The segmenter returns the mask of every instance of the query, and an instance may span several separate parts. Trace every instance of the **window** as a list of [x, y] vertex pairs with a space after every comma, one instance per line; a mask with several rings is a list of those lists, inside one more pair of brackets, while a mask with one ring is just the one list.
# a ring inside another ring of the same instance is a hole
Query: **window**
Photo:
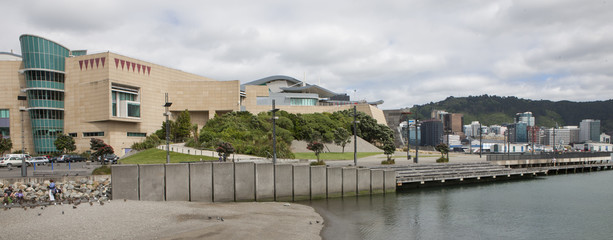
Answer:
[[68, 135], [71, 137], [75, 138], [76, 136], [77, 138], [77, 133], [69, 133]]
[[140, 103], [139, 88], [134, 87], [130, 87], [116, 84], [113, 84], [112, 87], [111, 97], [112, 107], [112, 116], [116, 117], [133, 118], [140, 118]]
[[146, 137], [146, 133], [131, 132], [127, 132], [127, 136], [130, 137]]
[[83, 137], [91, 137], [100, 136], [104, 136], [104, 132], [83, 132]]
[[9, 109], [0, 109], [0, 118], [9, 118], [10, 114], [9, 113]]
[[307, 98], [291, 98], [290, 101], [290, 105], [295, 106], [316, 106], [317, 102], [317, 99]]

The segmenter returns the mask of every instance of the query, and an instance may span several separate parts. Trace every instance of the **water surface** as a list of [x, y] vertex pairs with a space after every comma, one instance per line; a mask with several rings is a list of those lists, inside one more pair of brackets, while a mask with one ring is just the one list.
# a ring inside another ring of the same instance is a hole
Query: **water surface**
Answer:
[[598, 172], [551, 176], [529, 180], [438, 188], [418, 189], [394, 194], [371, 196], [318, 200], [304, 203], [312, 206], [327, 219], [326, 226], [321, 234], [326, 239], [613, 239], [613, 171]]

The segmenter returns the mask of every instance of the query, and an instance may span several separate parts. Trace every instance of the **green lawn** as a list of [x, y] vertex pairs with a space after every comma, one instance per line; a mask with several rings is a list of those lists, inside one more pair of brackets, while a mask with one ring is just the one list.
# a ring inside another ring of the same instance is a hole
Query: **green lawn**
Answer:
[[[354, 153], [352, 152], [338, 153], [340, 152], [329, 152], [327, 153], [321, 153], [320, 155], [320, 159], [323, 160], [353, 160], [354, 156]], [[312, 152], [307, 152], [303, 153], [294, 153], [296, 159], [317, 159], [316, 155]], [[357, 158], [361, 158], [375, 155], [382, 154], [383, 153], [371, 152], [358, 152], [357, 154]]]
[[[152, 148], [154, 149], [148, 149], [128, 157], [119, 160], [123, 164], [161, 164], [166, 163], [166, 151], [158, 149]], [[219, 158], [207, 156], [191, 155], [173, 152], [170, 152], [170, 157], [171, 163], [189, 162], [194, 162], [202, 160], [205, 161], [215, 161]]]

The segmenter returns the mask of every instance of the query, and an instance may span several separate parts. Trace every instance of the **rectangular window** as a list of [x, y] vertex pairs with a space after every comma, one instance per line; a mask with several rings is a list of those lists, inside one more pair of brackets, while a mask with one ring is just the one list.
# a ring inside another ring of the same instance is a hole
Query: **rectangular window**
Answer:
[[83, 132], [83, 137], [91, 137], [100, 136], [104, 136], [104, 132]]
[[10, 114], [9, 109], [0, 109], [0, 118], [9, 118]]
[[305, 98], [291, 98], [290, 101], [290, 105], [295, 106], [316, 106], [317, 102], [317, 99]]
[[140, 92], [139, 88], [135, 87], [126, 86], [117, 84], [112, 85], [111, 99], [112, 107], [111, 111], [112, 116], [116, 117], [129, 118], [140, 118]]
[[127, 136], [130, 137], [146, 137], [146, 133], [131, 132], [127, 132]]
[[77, 138], [77, 133], [69, 133], [68, 135], [71, 137], [75, 138], [76, 136]]

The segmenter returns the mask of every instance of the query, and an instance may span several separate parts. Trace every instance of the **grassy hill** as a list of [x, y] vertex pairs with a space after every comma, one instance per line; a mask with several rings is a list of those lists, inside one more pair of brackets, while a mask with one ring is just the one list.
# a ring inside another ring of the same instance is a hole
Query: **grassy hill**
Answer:
[[484, 95], [480, 96], [458, 97], [449, 97], [443, 101], [416, 106], [410, 110], [418, 113], [420, 119], [430, 119], [430, 113], [433, 109], [444, 110], [448, 112], [459, 113], [464, 113], [464, 123], [467, 124], [477, 120], [486, 125], [512, 123], [516, 113], [525, 112], [533, 112], [537, 126], [551, 127], [555, 126], [556, 122], [561, 126], [566, 125], [577, 125], [584, 119], [596, 119], [601, 121], [601, 131], [609, 133], [613, 132], [613, 100], [584, 102], [537, 100], [522, 99], [515, 97], [506, 97]]

